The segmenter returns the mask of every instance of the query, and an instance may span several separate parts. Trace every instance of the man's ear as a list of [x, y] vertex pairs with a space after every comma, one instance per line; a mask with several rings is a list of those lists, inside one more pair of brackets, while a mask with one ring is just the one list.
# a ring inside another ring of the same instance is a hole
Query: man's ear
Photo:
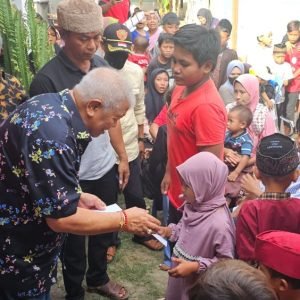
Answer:
[[86, 112], [89, 117], [93, 117], [96, 112], [103, 107], [103, 104], [101, 99], [92, 99], [88, 101], [86, 108]]

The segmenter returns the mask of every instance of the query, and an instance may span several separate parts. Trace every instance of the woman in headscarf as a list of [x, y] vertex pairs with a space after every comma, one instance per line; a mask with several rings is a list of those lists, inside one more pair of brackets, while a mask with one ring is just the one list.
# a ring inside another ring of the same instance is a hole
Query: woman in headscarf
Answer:
[[193, 156], [177, 167], [181, 180], [184, 204], [180, 208], [183, 212], [182, 218], [178, 224], [171, 224], [167, 227], [162, 227], [158, 232], [173, 242], [176, 242], [173, 253], [172, 263], [172, 267], [169, 271], [169, 278], [166, 299], [179, 300], [189, 300], [187, 292], [196, 281], [199, 275], [203, 272], [213, 263], [222, 258], [233, 258], [235, 245], [235, 228], [224, 195], [224, 188], [227, 180], [228, 170], [226, 165], [212, 153], [208, 152], [201, 152]]
[[[245, 106], [249, 107], [252, 112], [253, 116], [253, 120], [248, 130], [253, 142], [253, 152], [248, 164], [249, 166], [255, 164], [255, 159], [256, 149], [261, 139], [266, 136], [270, 135], [276, 132], [276, 127], [272, 115], [267, 107], [260, 103], [259, 102], [259, 82], [257, 78], [253, 75], [249, 74], [244, 74], [235, 79], [234, 84], [235, 102], [231, 103], [226, 106], [227, 111], [228, 111], [237, 104], [245, 105]], [[226, 155], [225, 159], [230, 162], [235, 166], [239, 162], [240, 156], [232, 151], [233, 152]]]
[[159, 114], [163, 107], [165, 103], [164, 99], [164, 95], [168, 88], [169, 80], [169, 76], [167, 71], [163, 68], [159, 68], [153, 70], [148, 81], [147, 93], [145, 97], [146, 116], [148, 121], [150, 125], [158, 114]]
[[227, 80], [219, 89], [220, 96], [221, 96], [223, 100], [225, 105], [226, 105], [235, 101], [234, 96], [234, 90], [233, 83], [237, 77], [244, 73], [244, 65], [241, 61], [237, 60], [233, 60], [228, 64], [227, 69]]
[[200, 25], [201, 25], [207, 28], [207, 29], [216, 28], [217, 25], [219, 20], [213, 17], [211, 12], [210, 10], [205, 8], [202, 8], [198, 10], [197, 16], [199, 20]]

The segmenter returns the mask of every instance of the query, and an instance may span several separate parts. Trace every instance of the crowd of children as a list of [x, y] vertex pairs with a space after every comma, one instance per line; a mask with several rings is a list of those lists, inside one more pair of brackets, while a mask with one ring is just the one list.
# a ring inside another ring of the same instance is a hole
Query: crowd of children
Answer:
[[[257, 53], [249, 56], [248, 64], [239, 60], [236, 51], [228, 48], [232, 26], [229, 20], [213, 18], [210, 10], [200, 9], [197, 15], [200, 24], [188, 24], [180, 27], [179, 17], [174, 13], [168, 13], [161, 17], [157, 11], [144, 12], [136, 8], [135, 13], [143, 13], [144, 17], [137, 24], [130, 37], [123, 39], [121, 29], [113, 41], [117, 43], [115, 50], [104, 49], [104, 59], [114, 68], [133, 80], [135, 73], [129, 76], [124, 67], [126, 60], [137, 65], [143, 70], [145, 95], [141, 110], [146, 117], [145, 127], [140, 120], [138, 136], [133, 137], [134, 143], [149, 142], [151, 148], [143, 158], [150, 164], [143, 163], [144, 185], [148, 185], [147, 196], [154, 200], [154, 215], [159, 208], [164, 210], [164, 225], [156, 232], [168, 240], [164, 262], [160, 267], [169, 273], [166, 300], [255, 299], [264, 300], [300, 300], [300, 227], [299, 140], [294, 142], [295, 135], [300, 136], [299, 102], [300, 82], [300, 21], [290, 21], [287, 26], [287, 35], [282, 42], [272, 45], [272, 34], [258, 35]], [[57, 30], [52, 25], [49, 29], [49, 41], [60, 38]], [[126, 51], [120, 54], [121, 43], [126, 43]], [[104, 36], [103, 46], [112, 42]], [[127, 299], [127, 293], [115, 299]], [[139, 165], [134, 170], [139, 177]], [[138, 88], [132, 88], [136, 97]], [[56, 51], [62, 51], [56, 43]], [[126, 129], [123, 125], [123, 138]], [[161, 250], [160, 246], [152, 250]]]

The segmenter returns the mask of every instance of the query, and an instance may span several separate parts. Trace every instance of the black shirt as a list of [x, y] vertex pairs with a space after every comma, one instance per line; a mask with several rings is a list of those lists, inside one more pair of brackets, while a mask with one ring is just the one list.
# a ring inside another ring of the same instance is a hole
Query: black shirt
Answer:
[[[34, 78], [31, 84], [29, 92], [31, 97], [41, 94], [45, 93], [49, 93], [58, 92], [63, 90], [67, 88], [72, 89], [82, 78], [86, 74], [76, 66], [73, 63], [62, 50], [40, 70]], [[103, 59], [95, 55], [91, 61], [91, 65], [90, 70], [94, 68], [99, 67], [108, 66], [107, 62]]]

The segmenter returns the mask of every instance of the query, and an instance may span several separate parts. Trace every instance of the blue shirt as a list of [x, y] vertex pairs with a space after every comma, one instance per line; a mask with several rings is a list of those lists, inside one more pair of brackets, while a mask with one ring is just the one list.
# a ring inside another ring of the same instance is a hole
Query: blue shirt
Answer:
[[66, 234], [53, 232], [47, 225], [45, 218], [60, 218], [69, 216], [75, 213], [80, 196], [80, 187], [77, 173], [79, 169], [80, 158], [90, 140], [90, 136], [85, 127], [73, 100], [70, 95], [68, 89], [56, 94], [45, 94], [37, 96], [20, 105], [0, 127], [0, 255], [0, 289], [12, 290], [18, 297], [32, 297], [48, 291], [55, 280], [56, 266], [60, 249]]
[[249, 134], [245, 131], [237, 137], [233, 137], [231, 132], [227, 130], [225, 137], [225, 142], [224, 147], [230, 149], [231, 149], [242, 155], [246, 155], [251, 156], [251, 154], [253, 147], [253, 143], [251, 138]]

